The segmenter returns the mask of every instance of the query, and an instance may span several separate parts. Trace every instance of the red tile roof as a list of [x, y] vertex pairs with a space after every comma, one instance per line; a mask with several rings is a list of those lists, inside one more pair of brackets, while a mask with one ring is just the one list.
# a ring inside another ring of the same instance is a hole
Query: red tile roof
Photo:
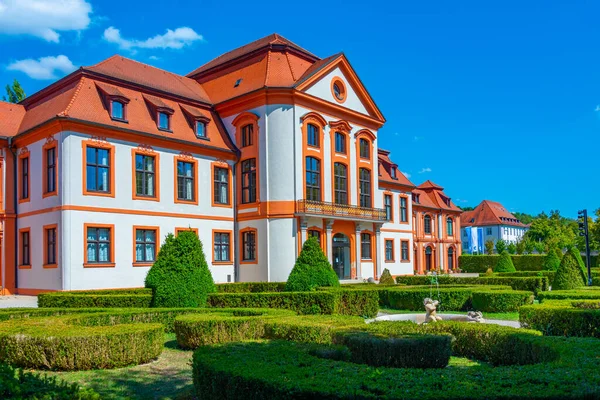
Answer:
[[4, 102], [0, 100], [0, 137], [10, 137], [15, 136], [18, 132], [19, 127], [25, 114], [25, 109], [22, 105]]
[[[378, 160], [379, 182], [383, 182], [398, 185], [406, 186], [410, 190], [416, 186], [399, 170], [397, 166], [389, 157], [390, 152], [382, 149], [378, 149]], [[396, 168], [396, 179], [392, 178], [392, 168]]]
[[419, 206], [443, 210], [460, 213], [462, 212], [451, 200], [451, 198], [444, 193], [442, 187], [428, 180], [417, 187], [413, 192], [418, 198], [419, 202], [413, 202], [414, 207], [419, 207]]
[[500, 203], [487, 200], [483, 200], [474, 210], [464, 212], [461, 217], [462, 226], [478, 226], [501, 225], [505, 225], [521, 227], [527, 227], [527, 225], [521, 222]]

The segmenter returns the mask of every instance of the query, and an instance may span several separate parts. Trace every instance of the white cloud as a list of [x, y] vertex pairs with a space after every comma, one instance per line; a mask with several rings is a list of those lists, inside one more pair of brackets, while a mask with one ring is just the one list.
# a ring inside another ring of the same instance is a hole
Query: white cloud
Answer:
[[428, 167], [424, 168], [422, 168], [421, 171], [419, 171], [420, 174], [425, 173], [432, 172], [432, 169]]
[[401, 171], [402, 173], [403, 174], [407, 177], [405, 178], [410, 178], [411, 176], [411, 174], [407, 172]]
[[154, 60], [152, 61], [160, 60], [160, 58], [156, 56], [153, 55], [149, 57], [149, 60]]
[[188, 27], [181, 27], [174, 30], [167, 29], [166, 33], [162, 35], [158, 35], [144, 40], [126, 39], [122, 37], [119, 30], [111, 26], [105, 30], [103, 36], [104, 40], [118, 45], [121, 49], [130, 50], [137, 48], [157, 48], [164, 49], [168, 48], [175, 49], [179, 49], [194, 42], [203, 40], [202, 35], [197, 34], [194, 30]]
[[8, 65], [7, 69], [13, 71], [20, 71], [28, 75], [30, 78], [40, 80], [48, 80], [57, 78], [57, 71], [63, 74], [67, 74], [75, 70], [76, 68], [66, 55], [60, 55], [55, 57], [53, 56], [39, 58], [38, 60], [30, 59], [19, 60]]
[[463, 203], [467, 203], [468, 201], [469, 200], [459, 199], [461, 198], [457, 198], [456, 197], [455, 202]]
[[0, 0], [0, 33], [17, 35], [22, 34], [38, 37], [50, 42], [58, 43], [60, 36], [59, 31], [78, 31], [86, 29], [90, 23], [91, 5], [85, 0]]

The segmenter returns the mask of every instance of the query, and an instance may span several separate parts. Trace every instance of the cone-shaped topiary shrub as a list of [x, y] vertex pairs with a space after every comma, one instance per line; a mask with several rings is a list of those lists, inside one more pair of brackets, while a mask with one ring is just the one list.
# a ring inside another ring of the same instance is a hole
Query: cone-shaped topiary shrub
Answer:
[[156, 260], [146, 276], [145, 287], [151, 288], [153, 293], [152, 307], [202, 307], [206, 305], [208, 294], [217, 291], [204, 254], [202, 244], [196, 234], [192, 230], [180, 232], [177, 236], [169, 234], [161, 247]]
[[561, 260], [557, 254], [556, 249], [551, 249], [545, 257], [544, 259], [543, 266], [543, 270], [556, 271], [558, 268], [560, 264]]
[[584, 279], [584, 284], [587, 285], [588, 279], [587, 268], [585, 262], [582, 258], [580, 252], [577, 248], [573, 247], [573, 251], [581, 270], [583, 279]]
[[552, 290], [567, 290], [579, 288], [585, 286], [587, 277], [580, 264], [578, 258], [577, 250], [570, 248], [564, 256], [556, 273], [552, 285]]
[[323, 286], [340, 286], [338, 278], [327, 258], [323, 252], [316, 238], [310, 237], [304, 244], [299, 256], [288, 278], [285, 289], [287, 291], [311, 291]]
[[395, 282], [388, 269], [386, 268], [385, 268], [382, 273], [379, 280], [379, 284], [385, 284], [383, 285], [391, 284], [395, 284]]
[[500, 272], [516, 272], [516, 270], [513, 263], [509, 253], [505, 250], [501, 253], [501, 254], [497, 264], [494, 269], [493, 271], [497, 273]]

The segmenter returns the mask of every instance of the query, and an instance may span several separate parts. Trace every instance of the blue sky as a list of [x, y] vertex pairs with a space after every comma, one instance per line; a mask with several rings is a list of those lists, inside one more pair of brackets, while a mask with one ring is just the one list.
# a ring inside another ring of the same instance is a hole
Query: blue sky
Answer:
[[222, 53], [276, 31], [322, 58], [343, 50], [388, 121], [379, 133], [380, 146], [392, 151], [392, 157], [417, 185], [429, 178], [442, 186], [459, 206], [476, 205], [484, 198], [501, 202], [510, 210], [534, 213], [556, 209], [573, 218], [579, 208], [600, 208], [600, 112], [595, 110], [600, 101], [600, 3], [592, 1], [509, 1], [491, 3], [478, 1], [378, 2], [321, 1], [257, 3], [242, 1], [181, 1], [172, 0], [155, 7], [149, 1], [37, 0], [35, 9], [29, 0], [0, 0], [0, 85], [19, 79], [28, 94], [34, 93], [80, 65], [91, 65], [116, 53], [183, 75]]

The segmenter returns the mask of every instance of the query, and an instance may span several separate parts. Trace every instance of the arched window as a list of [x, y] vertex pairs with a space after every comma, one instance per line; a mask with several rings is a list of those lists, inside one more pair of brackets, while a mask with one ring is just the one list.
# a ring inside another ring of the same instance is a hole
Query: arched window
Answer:
[[242, 174], [242, 204], [251, 203], [256, 202], [256, 159], [252, 158], [241, 162], [241, 166]]
[[320, 161], [313, 157], [306, 157], [306, 199], [314, 201], [321, 201], [321, 188], [320, 181], [321, 183]]
[[428, 214], [424, 218], [424, 231], [426, 234], [430, 234], [432, 233], [432, 229], [431, 218]]
[[252, 146], [254, 141], [253, 134], [253, 126], [252, 124], [248, 124], [244, 126], [243, 125], [242, 130], [241, 147], [245, 147]]
[[365, 168], [360, 168], [359, 173], [360, 197], [360, 207], [372, 207], [371, 196], [371, 171]]
[[366, 159], [370, 159], [370, 150], [369, 141], [363, 138], [361, 138], [359, 142], [359, 150], [360, 158]]
[[453, 248], [449, 248], [448, 251], [448, 260], [447, 264], [448, 270], [453, 270], [454, 268], [454, 252]]
[[447, 220], [447, 235], [449, 236], [453, 235], [453, 221], [451, 217], [448, 217]]
[[307, 127], [307, 144], [308, 146], [317, 147], [317, 149], [320, 145], [320, 139], [319, 141], [320, 132], [319, 128], [313, 124], [308, 124]]
[[337, 204], [348, 204], [348, 198], [347, 191], [348, 193], [347, 184], [347, 168], [344, 164], [340, 163], [334, 163], [334, 202]]

